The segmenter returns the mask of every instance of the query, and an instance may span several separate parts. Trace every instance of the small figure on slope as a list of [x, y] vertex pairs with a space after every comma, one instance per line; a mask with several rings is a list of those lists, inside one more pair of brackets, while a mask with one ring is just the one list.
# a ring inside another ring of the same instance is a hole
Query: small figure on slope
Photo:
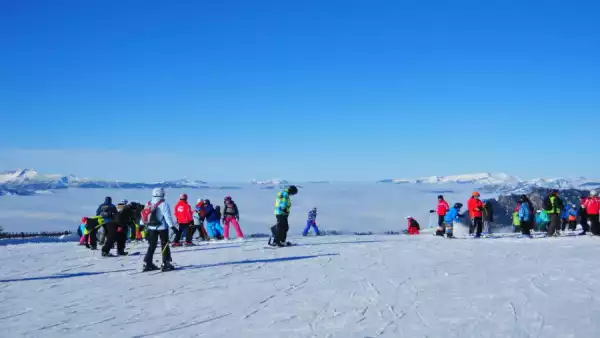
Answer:
[[185, 234], [186, 238], [185, 246], [193, 245], [190, 230], [189, 232], [191, 226], [193, 229], [193, 215], [191, 207], [187, 201], [188, 195], [184, 193], [180, 197], [179, 201], [175, 207], [175, 216], [177, 220], [178, 226], [176, 229], [174, 226], [175, 238], [172, 247], [182, 246], [180, 242], [183, 235]]
[[548, 230], [548, 226], [550, 222], [550, 220], [548, 214], [545, 210], [537, 210], [536, 213], [535, 221], [537, 225], [536, 226], [536, 230], [540, 232], [544, 231], [544, 232]]
[[568, 225], [568, 229], [572, 231], [576, 231], [577, 226], [578, 209], [576, 204], [572, 204], [569, 209], [568, 212], [568, 220], [567, 218]]
[[531, 227], [531, 223], [533, 216], [533, 210], [528, 199], [526, 195], [521, 195], [519, 202], [517, 205], [517, 220], [520, 226], [522, 236], [531, 237], [531, 233], [530, 231]]
[[310, 229], [312, 227], [314, 231], [316, 236], [319, 236], [320, 234], [319, 230], [316, 223], [317, 212], [317, 208], [315, 206], [313, 209], [308, 212], [308, 217], [306, 222], [306, 226], [302, 233], [303, 236], [307, 236]]
[[88, 217], [84, 218], [85, 227], [87, 231], [87, 236], [84, 232], [84, 238], [86, 235], [89, 239], [88, 241], [89, 245], [85, 245], [92, 250], [97, 250], [97, 246], [98, 240], [97, 236], [98, 232], [98, 229], [104, 225], [104, 218], [101, 216], [96, 216], [94, 217]]
[[600, 235], [600, 224], [599, 220], [600, 208], [600, 199], [598, 198], [598, 194], [596, 190], [592, 190], [590, 193], [590, 196], [585, 203], [585, 207], [588, 221], [590, 225], [590, 229], [593, 235], [598, 236]]
[[78, 235], [80, 236], [80, 240], [79, 245], [84, 245], [88, 248], [90, 248], [89, 241], [89, 232], [86, 228], [87, 217], [83, 217], [80, 225], [78, 228]]
[[147, 229], [147, 239], [149, 244], [147, 252], [144, 259], [144, 266], [143, 271], [157, 270], [158, 268], [153, 262], [153, 256], [160, 236], [162, 251], [162, 271], [168, 271], [175, 269], [171, 262], [171, 257], [169, 245], [169, 234], [168, 229], [175, 226], [171, 214], [171, 208], [164, 198], [165, 194], [164, 189], [160, 188], [155, 188], [152, 193], [152, 199], [150, 204], [142, 213], [141, 225], [145, 225]]
[[459, 212], [463, 205], [462, 203], [455, 203], [454, 205], [445, 216], [444, 221], [444, 226], [440, 228], [439, 226], [436, 232], [436, 235], [442, 236], [446, 235], [447, 238], [452, 238], [454, 232], [453, 230], [454, 222], [459, 222], [461, 218], [465, 216]]
[[406, 217], [406, 218], [408, 221], [408, 234], [411, 235], [418, 235], [420, 230], [420, 226], [418, 222], [411, 216]]
[[199, 235], [199, 239], [206, 241], [210, 239], [204, 227], [205, 213], [204, 200], [198, 199], [195, 207], [195, 211], [193, 215], [194, 225], [194, 229], [191, 234], [190, 238], [193, 238], [194, 230], [197, 228]]
[[298, 192], [297, 186], [292, 185], [277, 194], [274, 213], [277, 221], [276, 225], [272, 226], [271, 229], [273, 240], [269, 239], [269, 245], [281, 247], [291, 245], [291, 243], [287, 242], [287, 233], [289, 229], [289, 225], [288, 220], [292, 203], [291, 196], [296, 195]]
[[96, 212], [96, 216], [101, 216], [104, 220], [102, 227], [104, 228], [99, 241], [101, 245], [105, 242], [108, 231], [107, 226], [111, 221], [113, 221], [116, 216], [117, 212], [116, 206], [112, 202], [112, 198], [109, 196], [105, 198], [104, 203], [100, 204]]
[[206, 199], [204, 203], [206, 222], [207, 223], [206, 228], [209, 237], [213, 240], [217, 240], [223, 239], [223, 233], [224, 231], [220, 223], [221, 217], [220, 206], [215, 207], [211, 204], [210, 200]]
[[585, 196], [580, 196], [580, 206], [579, 210], [580, 222], [581, 225], [583, 230], [582, 235], [585, 235], [589, 230], [589, 226], [588, 221], [587, 212], [585, 208], [585, 205], [587, 201], [587, 197]]
[[230, 196], [224, 198], [223, 218], [224, 236], [227, 241], [230, 237], [229, 236], [229, 231], [230, 223], [234, 227], [238, 239], [243, 239], [244, 236], [239, 224], [239, 211], [237, 206]]
[[444, 218], [447, 213], [450, 209], [449, 204], [444, 200], [444, 196], [439, 194], [438, 199], [437, 213], [438, 217], [438, 227], [443, 227], [444, 222]]
[[564, 208], [563, 201], [558, 197], [559, 191], [555, 188], [543, 201], [543, 208], [548, 215], [550, 222], [549, 221], [547, 236], [553, 236], [560, 231], [561, 221], [561, 214]]

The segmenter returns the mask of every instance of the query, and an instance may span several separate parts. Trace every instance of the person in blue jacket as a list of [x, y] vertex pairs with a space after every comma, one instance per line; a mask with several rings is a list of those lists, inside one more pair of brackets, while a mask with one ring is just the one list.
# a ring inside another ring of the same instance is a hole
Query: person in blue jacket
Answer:
[[219, 239], [223, 239], [223, 234], [224, 230], [220, 223], [221, 219], [221, 215], [220, 206], [213, 207], [209, 199], [204, 200], [205, 215], [206, 223], [207, 221], [206, 227], [207, 233], [211, 240]]
[[569, 207], [568, 214], [568, 219], [567, 221], [569, 230], [574, 231], [576, 230], [577, 224], [578, 210], [577, 205], [573, 204]]
[[528, 202], [528, 198], [524, 195], [522, 195], [519, 201], [518, 215], [520, 223], [522, 236], [531, 237], [530, 229], [532, 228], [531, 224], [533, 220], [533, 210], [531, 210], [531, 206]]
[[312, 226], [313, 230], [314, 229], [316, 236], [319, 236], [320, 234], [319, 230], [316, 223], [317, 212], [317, 208], [316, 207], [309, 211], [305, 229], [304, 230], [302, 234], [303, 236], [307, 236], [308, 232]]
[[561, 212], [561, 231], [565, 231], [567, 227], [568, 223], [568, 213], [570, 208], [570, 204], [568, 203], [563, 199], [563, 203], [564, 207], [562, 211]]
[[446, 235], [447, 238], [453, 238], [453, 225], [455, 221], [459, 221], [465, 215], [460, 213], [460, 210], [464, 204], [460, 203], [455, 203], [454, 205], [448, 212], [444, 217], [444, 228], [440, 227], [439, 226], [436, 232], [436, 235], [442, 236]]

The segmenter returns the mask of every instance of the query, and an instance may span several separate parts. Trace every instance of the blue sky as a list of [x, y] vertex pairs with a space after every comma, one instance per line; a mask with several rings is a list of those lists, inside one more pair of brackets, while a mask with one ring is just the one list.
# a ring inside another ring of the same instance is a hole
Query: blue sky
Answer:
[[44, 172], [71, 173], [89, 177], [148, 180], [186, 177], [209, 180], [237, 180], [277, 177], [299, 180], [367, 180], [501, 170], [524, 178], [574, 175], [595, 176], [600, 160], [597, 138], [600, 122], [600, 20], [596, 20], [600, 7], [598, 1], [259, 1], [32, 1], [4, 0], [0, 4], [0, 106], [0, 168], [33, 167]]

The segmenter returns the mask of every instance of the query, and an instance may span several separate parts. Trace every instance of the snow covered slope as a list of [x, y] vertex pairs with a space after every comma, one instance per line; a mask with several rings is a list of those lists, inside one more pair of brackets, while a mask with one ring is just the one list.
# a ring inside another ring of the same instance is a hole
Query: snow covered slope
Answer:
[[405, 184], [410, 183], [433, 184], [446, 184], [450, 183], [463, 184], [515, 184], [519, 182], [519, 178], [502, 173], [478, 173], [474, 174], [470, 174], [446, 176], [438, 176], [424, 177], [416, 179], [387, 179], [378, 182], [381, 183], [388, 183]]
[[[172, 257], [182, 270], [164, 273], [139, 273], [141, 256], [118, 258], [100, 258], [99, 252], [91, 252], [72, 243], [52, 244], [28, 244], [0, 247], [0, 325], [7, 337], [190, 337], [258, 338], [299, 337], [542, 337], [600, 337], [600, 303], [596, 299], [600, 284], [600, 271], [594, 258], [600, 255], [598, 240], [592, 238], [449, 240], [428, 235], [417, 236], [347, 237], [340, 236], [297, 239], [299, 246], [280, 249], [264, 249], [264, 239], [175, 249]], [[138, 245], [131, 251], [143, 252], [146, 246]]]

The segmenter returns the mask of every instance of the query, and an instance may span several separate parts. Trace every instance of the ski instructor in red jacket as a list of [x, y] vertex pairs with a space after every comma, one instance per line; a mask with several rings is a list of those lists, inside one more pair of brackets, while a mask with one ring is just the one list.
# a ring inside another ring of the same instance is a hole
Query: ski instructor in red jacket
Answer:
[[444, 199], [443, 195], [439, 195], [438, 198], [437, 214], [438, 216], [438, 225], [439, 227], [443, 227], [444, 219], [445, 216], [450, 209], [449, 205]]
[[471, 224], [469, 233], [471, 234], [476, 230], [475, 238], [480, 238], [481, 236], [483, 225], [483, 204], [480, 199], [480, 195], [478, 192], [474, 192], [468, 202], [468, 207], [469, 215], [471, 219]]
[[179, 225], [179, 229], [173, 229], [176, 235], [172, 246], [181, 246], [180, 241], [183, 233], [186, 232], [186, 239], [185, 246], [193, 245], [192, 241], [193, 223], [193, 215], [191, 207], [187, 201], [188, 197], [187, 194], [182, 194], [179, 201], [175, 207], [175, 216]]

